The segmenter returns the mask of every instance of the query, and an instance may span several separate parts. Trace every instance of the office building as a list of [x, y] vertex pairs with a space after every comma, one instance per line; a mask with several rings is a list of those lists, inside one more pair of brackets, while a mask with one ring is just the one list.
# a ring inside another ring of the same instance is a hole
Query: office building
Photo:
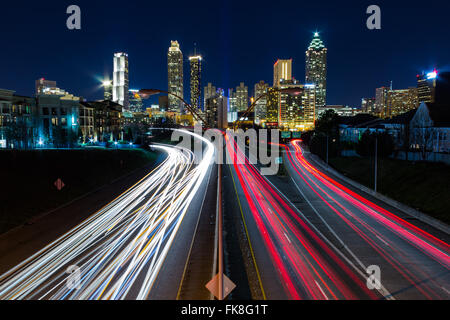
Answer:
[[268, 84], [261, 80], [259, 83], [255, 84], [254, 91], [254, 97], [255, 101], [254, 112], [255, 123], [260, 124], [265, 121], [266, 117], [267, 99], [267, 95], [266, 95], [268, 87]]
[[236, 100], [236, 108], [237, 112], [242, 112], [247, 110], [249, 98], [248, 97], [248, 88], [242, 81], [238, 87], [236, 87], [236, 92], [235, 96]]
[[114, 70], [113, 75], [113, 101], [121, 105], [124, 110], [128, 110], [129, 104], [129, 73], [128, 58], [128, 54], [124, 53], [114, 53], [113, 68]]
[[134, 89], [130, 89], [129, 92], [129, 111], [134, 112], [142, 112], [143, 110], [143, 103], [142, 99], [139, 95], [138, 92], [139, 90]]
[[[183, 81], [183, 55], [179, 45], [178, 41], [171, 41], [171, 45], [168, 51], [168, 92], [169, 92], [183, 99], [184, 98]], [[183, 102], [175, 96], [169, 95], [168, 100], [168, 110], [172, 112], [181, 112], [184, 107]]]
[[304, 131], [306, 130], [313, 129], [316, 116], [316, 105], [315, 86], [310, 84], [306, 85], [301, 84], [294, 80], [289, 81], [280, 81], [280, 89], [292, 88], [298, 90], [294, 93], [287, 93], [281, 92], [279, 95], [278, 122], [278, 128], [286, 130]]
[[43, 78], [41, 78], [35, 81], [35, 93], [36, 95], [43, 94], [46, 92], [48, 92], [53, 89], [57, 89], [57, 85], [56, 81], [47, 80]]
[[102, 84], [104, 89], [104, 100], [107, 100], [112, 101], [113, 91], [113, 84], [112, 80], [104, 80]]
[[228, 125], [227, 110], [228, 103], [228, 99], [223, 94], [223, 92], [217, 92], [216, 94], [206, 100], [205, 111], [205, 119], [209, 128], [227, 129]]
[[190, 103], [192, 107], [196, 110], [200, 109], [201, 93], [201, 67], [202, 57], [199, 55], [195, 55], [190, 57], [189, 56], [190, 66]]
[[435, 69], [434, 71], [426, 74], [422, 73], [421, 75], [417, 75], [417, 85], [418, 99], [419, 103], [423, 102], [430, 103], [435, 103], [435, 91], [438, 73]]
[[386, 113], [387, 107], [388, 92], [390, 91], [390, 87], [379, 87], [381, 88], [376, 88], [375, 103], [375, 110], [373, 114], [375, 116], [379, 117], [384, 118]]
[[408, 88], [410, 89], [390, 90], [388, 91], [386, 109], [384, 113], [384, 118], [391, 118], [414, 109], [419, 106], [418, 97], [418, 88]]
[[203, 107], [207, 106], [206, 105], [206, 100], [215, 95], [217, 90], [215, 86], [214, 86], [210, 83], [208, 83], [208, 85], [204, 87], [204, 93], [203, 97], [204, 101], [203, 102]]
[[327, 72], [327, 49], [322, 41], [319, 36], [319, 32], [316, 32], [306, 52], [306, 84], [314, 84], [316, 89], [316, 107], [321, 107], [326, 105]]
[[273, 87], [278, 88], [280, 84], [281, 81], [288, 81], [292, 80], [292, 59], [284, 60], [280, 59], [275, 62], [273, 69], [274, 69], [273, 76]]
[[276, 128], [278, 127], [279, 113], [279, 106], [280, 94], [279, 90], [275, 89], [276, 88], [269, 87], [267, 90], [266, 116], [266, 126], [270, 128]]
[[361, 105], [361, 111], [362, 113], [373, 114], [375, 113], [375, 105], [376, 99], [374, 98], [362, 98]]

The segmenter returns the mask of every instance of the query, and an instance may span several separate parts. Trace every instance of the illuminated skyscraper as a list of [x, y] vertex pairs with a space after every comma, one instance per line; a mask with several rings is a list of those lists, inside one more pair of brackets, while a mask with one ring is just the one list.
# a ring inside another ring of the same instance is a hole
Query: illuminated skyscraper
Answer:
[[129, 105], [129, 79], [128, 58], [128, 54], [124, 53], [114, 53], [114, 62], [113, 85], [113, 101], [123, 106], [123, 110], [127, 110]]
[[316, 100], [315, 93], [315, 86], [311, 84], [305, 85], [299, 83], [295, 80], [289, 81], [280, 81], [280, 89], [286, 89], [291, 88], [297, 90], [293, 93], [287, 93], [281, 92], [279, 96], [278, 125], [281, 129], [297, 130], [302, 131], [313, 129], [316, 116], [316, 111], [315, 104]]
[[419, 103], [424, 102], [432, 103], [435, 102], [435, 95], [436, 83], [438, 75], [437, 71], [435, 69], [434, 71], [426, 74], [422, 72], [422, 75], [418, 75], [417, 77], [417, 81], [418, 97]]
[[375, 105], [376, 99], [374, 98], [362, 98], [361, 105], [361, 110], [363, 113], [374, 114], [375, 112]]
[[205, 119], [207, 122], [207, 126], [211, 128], [226, 129], [228, 124], [227, 117], [227, 112], [228, 98], [223, 95], [223, 91], [219, 91], [214, 94], [206, 100], [205, 109]]
[[[183, 55], [180, 49], [178, 41], [171, 41], [171, 45], [168, 51], [168, 92], [176, 95], [181, 98], [183, 98]], [[183, 103], [177, 98], [169, 94], [168, 100], [169, 102], [168, 111], [175, 112], [181, 112], [183, 109]]]
[[266, 91], [267, 93], [268, 84], [261, 80], [259, 83], [255, 84], [254, 93], [255, 91], [254, 97], [255, 101], [256, 101], [254, 109], [255, 119], [255, 123], [259, 124], [266, 119], [267, 98]]
[[388, 95], [390, 88], [388, 87], [379, 87], [381, 88], [376, 88], [375, 107], [375, 112], [372, 114], [379, 117], [385, 117], [386, 112], [387, 108], [387, 103]]
[[238, 87], [236, 87], [236, 107], [238, 112], [242, 112], [247, 110], [248, 106], [248, 88], [242, 81]]
[[217, 91], [216, 87], [214, 86], [210, 83], [208, 83], [208, 85], [204, 87], [204, 103], [203, 105], [205, 108], [206, 104], [206, 100], [215, 95]]
[[417, 88], [408, 88], [410, 89], [389, 90], [387, 97], [387, 102], [386, 111], [384, 114], [384, 118], [391, 118], [393, 117], [409, 111], [418, 107], [419, 106], [418, 99], [418, 92]]
[[280, 60], [280, 59], [275, 62], [274, 66], [273, 83], [273, 87], [278, 88], [280, 84], [280, 81], [288, 81], [292, 80], [292, 59], [284, 60]]
[[278, 90], [274, 88], [269, 87], [268, 89], [267, 87], [267, 94], [266, 115], [266, 126], [269, 127], [278, 127], [279, 110], [279, 106], [280, 94]]
[[189, 56], [190, 66], [190, 102], [192, 107], [198, 109], [200, 108], [201, 88], [201, 65], [202, 57], [199, 55], [195, 55], [190, 57]]
[[326, 106], [326, 88], [327, 66], [327, 49], [322, 41], [319, 36], [319, 32], [316, 32], [306, 52], [306, 84], [315, 84], [316, 90], [316, 108]]
[[111, 80], [104, 80], [102, 84], [104, 89], [104, 100], [106, 100], [111, 101], [112, 99], [113, 84]]

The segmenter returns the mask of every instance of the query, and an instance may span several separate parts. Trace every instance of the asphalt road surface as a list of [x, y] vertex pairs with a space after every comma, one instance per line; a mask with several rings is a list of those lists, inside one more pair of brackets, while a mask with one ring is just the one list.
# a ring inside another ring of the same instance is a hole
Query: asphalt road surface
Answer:
[[[202, 197], [196, 195], [206, 188], [214, 151], [213, 145], [197, 135], [206, 145], [202, 159], [196, 162], [195, 155], [190, 150], [171, 146], [155, 146], [169, 155], [160, 165], [133, 186], [107, 205], [74, 228], [1, 276], [0, 277], [0, 299], [124, 299], [175, 298], [179, 286], [181, 275], [187, 256], [189, 242], [176, 243], [193, 237], [193, 226], [199, 211]], [[167, 265], [178, 266], [171, 269], [166, 268]], [[157, 281], [165, 276], [168, 281]]]
[[[263, 298], [272, 299], [427, 299], [449, 299], [449, 247], [445, 242], [420, 229], [341, 185], [333, 183], [332, 179], [321, 173], [306, 160], [298, 144], [289, 146], [286, 155], [287, 169], [293, 180], [289, 190], [289, 197], [268, 179], [261, 175], [257, 167], [249, 163], [248, 159], [228, 135], [226, 141], [228, 155], [239, 160], [228, 166], [231, 171], [236, 196], [251, 249], [251, 258], [255, 267], [258, 280], [250, 285], [259, 289]], [[292, 201], [305, 203], [300, 210]]]
[[448, 237], [437, 237], [434, 230], [427, 230], [409, 222], [406, 217], [402, 217], [388, 205], [380, 201], [376, 203], [366, 195], [351, 188], [322, 172], [315, 166], [310, 154], [302, 149], [300, 141], [296, 140], [286, 147], [285, 162], [297, 196], [306, 203], [304, 213], [317, 223], [318, 228], [338, 247], [342, 253], [362, 271], [366, 270], [370, 266], [378, 266], [380, 271], [380, 283], [384, 289], [382, 297], [397, 299], [450, 299], [450, 247], [446, 241]]

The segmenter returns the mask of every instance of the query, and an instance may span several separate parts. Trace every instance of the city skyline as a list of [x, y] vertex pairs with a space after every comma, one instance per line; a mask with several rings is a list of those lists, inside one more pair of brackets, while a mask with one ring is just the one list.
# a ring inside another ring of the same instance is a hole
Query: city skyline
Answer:
[[[0, 87], [13, 90], [24, 95], [32, 95], [32, 82], [42, 77], [54, 80], [75, 94], [89, 100], [100, 99], [104, 93], [99, 83], [103, 78], [112, 75], [111, 55], [115, 52], [127, 52], [130, 57], [130, 88], [167, 88], [167, 73], [165, 61], [170, 40], [177, 39], [186, 57], [194, 53], [194, 42], [198, 42], [199, 53], [203, 56], [203, 83], [212, 82], [216, 87], [235, 88], [241, 81], [251, 88], [261, 80], [270, 83], [273, 63], [279, 58], [293, 58], [293, 74], [301, 82], [305, 67], [304, 54], [314, 32], [318, 32], [329, 50], [328, 68], [327, 104], [337, 104], [360, 105], [361, 98], [375, 96], [375, 88], [388, 85], [392, 80], [395, 88], [406, 88], [415, 85], [415, 74], [435, 68], [446, 72], [448, 68], [444, 59], [450, 50], [450, 46], [440, 40], [432, 31], [444, 22], [438, 19], [432, 5], [424, 9], [413, 4], [407, 7], [398, 4], [380, 3], [383, 10], [383, 29], [378, 31], [371, 31], [365, 28], [365, 6], [345, 7], [346, 13], [331, 3], [326, 4], [327, 8], [336, 9], [335, 18], [327, 19], [333, 10], [320, 11], [320, 5], [307, 4], [308, 17], [301, 19], [305, 14], [294, 8], [300, 22], [288, 22], [289, 30], [277, 35], [272, 35], [262, 32], [274, 24], [272, 20], [260, 26], [261, 32], [255, 30], [255, 26], [248, 24], [245, 34], [252, 38], [251, 46], [243, 46], [229, 20], [225, 18], [226, 12], [238, 20], [244, 18], [232, 9], [236, 5], [232, 3], [218, 7], [221, 19], [217, 21], [217, 29], [211, 30], [216, 37], [207, 37], [208, 32], [188, 25], [189, 32], [183, 32], [176, 26], [171, 26], [166, 32], [156, 35], [152, 32], [153, 23], [143, 27], [136, 22], [128, 26], [120, 25], [123, 30], [112, 37], [118, 26], [104, 32], [104, 40], [98, 41], [97, 35], [86, 38], [86, 30], [97, 28], [101, 31], [103, 27], [86, 15], [83, 21], [83, 27], [77, 35], [64, 28], [54, 30], [73, 45], [61, 45], [61, 51], [71, 56], [69, 65], [65, 59], [57, 58], [62, 55], [57, 48], [50, 47], [34, 53], [35, 59], [24, 59], [18, 63], [8, 50], [0, 54], [3, 61], [11, 61], [3, 68], [7, 77], [0, 80]], [[99, 21], [119, 13], [107, 11], [101, 15], [96, 5], [81, 4], [85, 12], [95, 12]], [[51, 22], [55, 14], [52, 10], [39, 23], [45, 32], [57, 22]], [[408, 27], [398, 26], [394, 17], [402, 11], [402, 16], [397, 18], [405, 22]], [[271, 49], [263, 50], [264, 37], [275, 45]], [[20, 38], [26, 32], [20, 27], [10, 34]], [[152, 39], [150, 47], [141, 40], [141, 34]], [[180, 12], [174, 12], [181, 25], [186, 17]], [[77, 47], [93, 46], [97, 50], [81, 51]], [[423, 22], [420, 27], [408, 22], [418, 18]], [[263, 10], [254, 14], [262, 17], [268, 17], [269, 13]], [[16, 41], [8, 41], [13, 49], [21, 46]], [[390, 52], [383, 52], [383, 44], [389, 44]], [[7, 4], [6, 11], [16, 9], [13, 4]], [[415, 40], [415, 34], [427, 34]], [[189, 69], [184, 60], [184, 74]], [[24, 52], [18, 56], [23, 57], [32, 53]], [[26, 17], [33, 13], [23, 10]], [[287, 14], [287, 9], [275, 9]], [[185, 76], [184, 87], [188, 87], [187, 80]], [[341, 23], [338, 16], [346, 17]], [[195, 15], [204, 14], [203, 9]], [[344, 90], [348, 85], [352, 90]], [[49, 40], [41, 39], [45, 44]], [[418, 50], [411, 50], [418, 45]], [[15, 74], [21, 75], [14, 79]], [[368, 79], [367, 74], [373, 75]]]

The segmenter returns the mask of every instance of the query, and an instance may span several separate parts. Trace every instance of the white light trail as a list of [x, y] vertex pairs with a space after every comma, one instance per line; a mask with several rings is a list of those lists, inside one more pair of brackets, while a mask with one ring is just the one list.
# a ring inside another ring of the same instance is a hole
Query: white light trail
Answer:
[[[187, 210], [205, 177], [214, 155], [214, 146], [210, 141], [196, 134], [183, 130], [183, 132], [203, 141], [206, 146], [201, 162], [195, 166], [195, 155], [191, 150], [173, 146], [155, 145], [155, 147], [167, 153], [167, 158], [154, 170], [129, 189], [92, 216], [29, 258], [0, 277], [0, 299], [146, 299], [159, 272]], [[66, 285], [71, 275], [65, 272], [69, 265], [77, 265], [80, 269], [80, 289], [72, 289]]]

